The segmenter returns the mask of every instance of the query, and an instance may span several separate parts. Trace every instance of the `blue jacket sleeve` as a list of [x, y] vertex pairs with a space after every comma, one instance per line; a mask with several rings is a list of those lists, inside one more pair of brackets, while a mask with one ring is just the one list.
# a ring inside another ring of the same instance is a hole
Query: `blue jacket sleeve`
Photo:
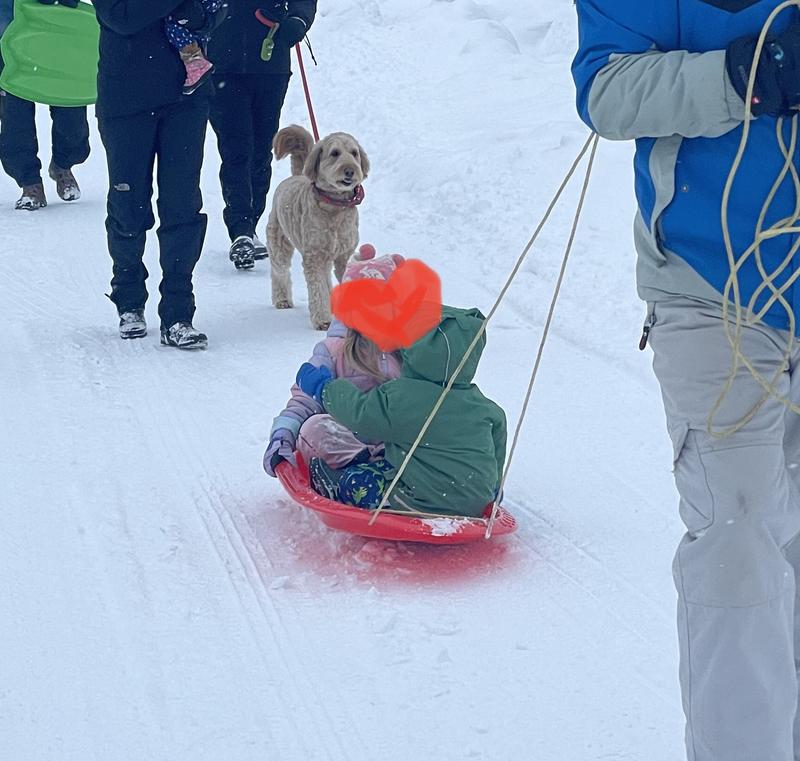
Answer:
[[656, 138], [677, 135], [685, 137], [717, 137], [737, 127], [744, 117], [744, 104], [727, 77], [724, 49], [693, 53], [680, 47], [678, 4], [673, 0], [642, 2], [627, 0], [576, 0], [579, 25], [579, 50], [573, 64], [573, 75], [576, 85], [578, 110], [583, 120], [599, 134], [610, 139]]
[[658, 0], [654, 2], [632, 2], [628, 0], [576, 0], [579, 28], [579, 50], [573, 62], [572, 71], [576, 85], [578, 110], [583, 120], [594, 129], [589, 110], [589, 94], [596, 75], [610, 62], [612, 55], [644, 53], [658, 48], [665, 50], [673, 48], [676, 42], [678, 18], [677, 3], [673, 0]]

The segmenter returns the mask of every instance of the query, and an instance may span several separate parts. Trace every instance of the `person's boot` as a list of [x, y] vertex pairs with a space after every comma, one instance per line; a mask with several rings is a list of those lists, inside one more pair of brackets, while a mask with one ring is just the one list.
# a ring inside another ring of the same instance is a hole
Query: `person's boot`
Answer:
[[268, 258], [268, 250], [266, 244], [261, 241], [255, 233], [252, 237], [252, 240], [254, 248], [254, 260], [262, 260]]
[[15, 209], [33, 211], [46, 207], [47, 203], [43, 184], [41, 182], [31, 185], [22, 186], [22, 195], [15, 205]]
[[64, 201], [70, 202], [80, 199], [81, 193], [79, 186], [71, 170], [62, 168], [51, 161], [48, 172], [49, 177], [56, 182], [57, 195]]
[[206, 349], [208, 341], [205, 334], [197, 330], [192, 326], [191, 322], [180, 321], [167, 328], [161, 327], [161, 344], [185, 350]]
[[253, 239], [249, 236], [245, 235], [241, 235], [234, 240], [229, 251], [229, 258], [237, 269], [253, 269], [255, 261], [255, 249]]
[[311, 486], [315, 492], [329, 500], [335, 501], [339, 501], [339, 481], [341, 472], [329, 467], [321, 458], [311, 458], [309, 465], [309, 477]]
[[120, 313], [119, 332], [121, 339], [131, 339], [144, 337], [147, 333], [147, 327], [144, 315], [144, 309], [139, 309]]
[[206, 59], [200, 47], [196, 42], [186, 46], [180, 50], [180, 56], [184, 64], [186, 71], [186, 79], [184, 83], [182, 91], [184, 95], [190, 95], [196, 90], [209, 80], [214, 70], [213, 64]]

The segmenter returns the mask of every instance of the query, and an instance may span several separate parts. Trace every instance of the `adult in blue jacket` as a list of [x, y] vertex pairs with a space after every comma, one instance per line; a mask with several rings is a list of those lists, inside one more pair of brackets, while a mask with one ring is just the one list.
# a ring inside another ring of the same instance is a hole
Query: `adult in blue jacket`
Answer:
[[[271, 179], [272, 143], [279, 126], [280, 116], [291, 73], [291, 48], [305, 37], [315, 18], [317, 0], [237, 0], [231, 3], [227, 17], [214, 34], [209, 45], [209, 57], [214, 63], [215, 96], [211, 103], [211, 123], [217, 137], [221, 160], [220, 178], [225, 206], [223, 216], [231, 241], [229, 256], [237, 269], [251, 269], [255, 260], [267, 257], [267, 249], [255, 232], [264, 210]], [[279, 24], [271, 54], [265, 62], [262, 57], [262, 47], [270, 30], [255, 17], [256, 9]]]
[[[747, 107], [754, 117], [748, 146], [730, 196], [729, 211], [732, 250], [737, 259], [753, 244], [762, 208], [785, 162], [776, 135], [777, 117], [791, 117], [800, 103], [800, 11], [794, 6], [778, 16], [758, 63], [752, 101], [745, 105], [757, 36], [780, 0], [577, 0], [581, 45], [573, 67], [581, 116], [599, 135], [618, 140], [636, 139], [635, 190], [639, 209], [635, 224], [638, 290], [649, 306], [644, 338], [649, 336], [673, 445], [681, 515], [687, 530], [674, 559], [674, 575], [679, 597], [680, 676], [687, 724], [686, 741], [689, 761], [794, 761], [800, 758], [800, 734], [796, 729], [800, 648], [795, 601], [800, 555], [800, 418], [761, 387], [742, 363], [712, 422], [717, 429], [737, 429], [726, 436], [712, 435], [707, 421], [732, 371], [732, 350], [724, 331], [722, 301], [730, 270], [721, 217], [724, 188], [741, 140]], [[768, 380], [777, 375], [776, 391], [796, 403], [800, 400], [800, 343], [786, 332], [800, 300], [800, 285], [787, 288], [785, 300], [768, 305], [769, 287], [756, 300], [757, 311], [769, 306], [760, 320], [746, 321], [741, 332], [741, 350]], [[797, 194], [788, 171], [775, 196], [765, 224], [796, 216]], [[784, 234], [763, 244], [761, 251], [765, 273], [775, 273], [797, 239]], [[746, 306], [764, 281], [752, 257], [739, 273], [741, 301]], [[774, 281], [783, 285], [800, 262], [790, 257], [790, 265]], [[789, 346], [791, 356], [786, 367], [782, 354]]]
[[154, 169], [157, 160], [160, 262], [162, 273], [159, 309], [162, 344], [184, 349], [206, 348], [208, 338], [192, 326], [195, 309], [192, 275], [202, 249], [208, 219], [202, 212], [200, 177], [208, 112], [209, 85], [200, 88], [189, 97], [182, 94], [186, 71], [178, 54], [168, 40], [162, 20], [170, 14], [195, 19], [202, 27], [207, 21], [201, 3], [189, 0], [93, 0], [100, 26], [97, 115], [100, 133], [106, 150], [110, 182], [106, 225], [113, 268], [110, 297], [119, 312], [121, 338], [137, 338], [146, 335], [145, 308], [147, 271], [143, 262], [146, 234], [155, 224], [152, 208]]

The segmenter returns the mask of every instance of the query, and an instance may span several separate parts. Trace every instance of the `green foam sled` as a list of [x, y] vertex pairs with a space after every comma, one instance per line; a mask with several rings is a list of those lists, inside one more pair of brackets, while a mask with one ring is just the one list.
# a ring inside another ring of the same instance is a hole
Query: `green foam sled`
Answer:
[[91, 105], [97, 100], [97, 79], [99, 27], [93, 6], [82, 1], [75, 9], [58, 4], [46, 5], [34, 0], [15, 0], [13, 20], [0, 39], [0, 45], [5, 65], [0, 81], [0, 89], [26, 100], [48, 105], [71, 107]]

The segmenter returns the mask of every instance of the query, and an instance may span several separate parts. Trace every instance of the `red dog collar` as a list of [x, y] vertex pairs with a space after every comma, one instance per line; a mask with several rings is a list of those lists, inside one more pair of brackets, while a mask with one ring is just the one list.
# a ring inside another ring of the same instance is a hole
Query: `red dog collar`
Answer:
[[359, 185], [355, 188], [353, 197], [351, 199], [343, 200], [335, 198], [323, 192], [314, 184], [314, 190], [319, 198], [326, 203], [340, 207], [352, 208], [361, 204], [365, 197], [363, 186]]

